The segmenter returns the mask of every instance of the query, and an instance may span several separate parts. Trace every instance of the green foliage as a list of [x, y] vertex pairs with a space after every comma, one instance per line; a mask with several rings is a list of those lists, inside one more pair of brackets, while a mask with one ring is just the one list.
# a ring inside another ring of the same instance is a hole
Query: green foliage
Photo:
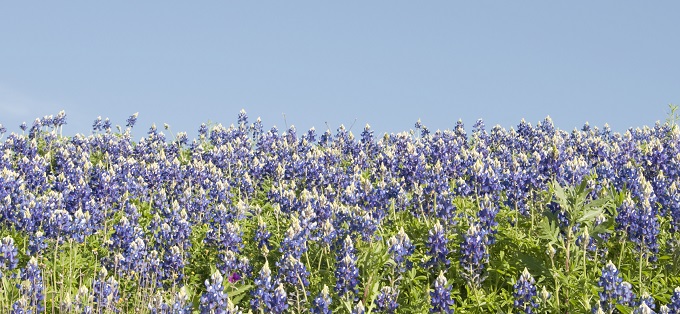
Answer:
[[[657, 269], [638, 263], [639, 258], [630, 247], [621, 242], [603, 242], [603, 236], [621, 236], [614, 231], [614, 218], [626, 192], [615, 193], [605, 189], [597, 196], [584, 182], [574, 187], [564, 187], [554, 182], [544, 196], [538, 194], [527, 215], [521, 215], [513, 208], [502, 206], [496, 218], [498, 224], [495, 244], [489, 247], [489, 262], [485, 272], [486, 279], [480, 289], [473, 289], [461, 278], [460, 253], [458, 249], [464, 234], [480, 209], [475, 198], [458, 198], [454, 200], [456, 224], [446, 226], [451, 265], [443, 270], [451, 285], [457, 313], [513, 313], [513, 285], [525, 267], [536, 280], [538, 289], [546, 288], [552, 297], [540, 302], [539, 313], [589, 312], [599, 300], [597, 282], [602, 268], [608, 259], [621, 261], [617, 264], [623, 276], [636, 287], [643, 286], [662, 303], [669, 302], [673, 286], [680, 284], [678, 250], [661, 250], [659, 256], [660, 265], [666, 265]], [[377, 313], [375, 301], [382, 287], [389, 286], [398, 288], [399, 313], [428, 313], [430, 304], [430, 294], [438, 271], [425, 269], [428, 232], [438, 218], [396, 209], [390, 204], [376, 237], [369, 241], [354, 239], [360, 278], [356, 298], [341, 298], [332, 292], [334, 313], [348, 313], [359, 299], [366, 305], [367, 313]], [[87, 237], [83, 243], [69, 241], [59, 244], [52, 242], [40, 263], [48, 296], [47, 309], [57, 311], [61, 302], [76, 295], [81, 286], [91, 287], [103, 258], [110, 258], [106, 243], [113, 231], [112, 226], [119, 222], [122, 213], [117, 212], [110, 216], [105, 231]], [[280, 259], [279, 246], [291, 221], [291, 216], [280, 212], [267, 198], [272, 182], [266, 181], [258, 185], [254, 195], [246, 201], [234, 192], [234, 203], [247, 201], [245, 217], [237, 221], [243, 233], [243, 248], [240, 254], [249, 258], [255, 276], [267, 260], [271, 266]], [[205, 281], [213, 273], [218, 262], [218, 251], [203, 243], [209, 227], [205, 224], [194, 224], [191, 232], [189, 258], [184, 270], [185, 278], [180, 284], [187, 288], [193, 303], [198, 304], [200, 295], [205, 291]], [[331, 248], [318, 242], [310, 242], [302, 262], [310, 272], [309, 303], [324, 286], [335, 287], [335, 254]], [[135, 280], [116, 276], [120, 284], [121, 298], [120, 308], [126, 312], [144, 312], [152, 291]], [[408, 258], [414, 266], [399, 274], [388, 251], [390, 238], [402, 228], [413, 243], [416, 251]], [[231, 301], [243, 309], [248, 309], [254, 284], [252, 277], [233, 283], [225, 282], [225, 289]], [[259, 220], [263, 220], [272, 234], [270, 241], [272, 248], [267, 252], [262, 252], [252, 243]], [[0, 307], [6, 310], [19, 294], [12, 279], [6, 276], [1, 279]], [[140, 226], [148, 233], [155, 209], [147, 201], [129, 200], [138, 209]], [[28, 260], [25, 250], [28, 240], [27, 236], [11, 230], [0, 230], [0, 236], [12, 236], [20, 250], [20, 267], [25, 266]], [[608, 246], [606, 251], [589, 251], [583, 243], [590, 237], [601, 247]], [[677, 238], [662, 232], [659, 243], [678, 243]], [[632, 308], [618, 306], [620, 313], [630, 313]], [[176, 291], [180, 286], [165, 286], [166, 292]], [[362, 180], [371, 180], [371, 173], [362, 173]], [[664, 227], [672, 222], [660, 217], [660, 222]], [[560, 221], [560, 214], [568, 219]]]

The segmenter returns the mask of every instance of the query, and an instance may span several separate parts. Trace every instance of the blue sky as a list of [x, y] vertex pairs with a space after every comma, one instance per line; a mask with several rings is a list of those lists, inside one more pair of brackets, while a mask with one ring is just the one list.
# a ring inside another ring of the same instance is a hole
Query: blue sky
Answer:
[[141, 112], [134, 135], [141, 137], [150, 125], [168, 123], [174, 132], [187, 131], [193, 137], [201, 122], [212, 121], [228, 125], [234, 122], [240, 109], [245, 108], [252, 120], [261, 116], [265, 127], [295, 125], [298, 130], [335, 128], [356, 122], [352, 130], [357, 134], [367, 122], [379, 133], [409, 130], [418, 118], [431, 129], [451, 129], [459, 118], [469, 127], [480, 117], [489, 125], [516, 126], [523, 117], [534, 124], [549, 114], [558, 127], [571, 130], [587, 121], [592, 125], [608, 124], [615, 130], [651, 124], [666, 117], [668, 103], [680, 104], [680, 25], [677, 20], [680, 1], [495, 1], [337, 1], [332, 3], [317, 1], [238, 2], [210, 1], [192, 5], [157, 1], [96, 3], [85, 1], [40, 3], [16, 2], [0, 4], [0, 123], [17, 133], [19, 123], [65, 109], [69, 120], [64, 133], [89, 133], [92, 121], [98, 116], [108, 117], [121, 126], [132, 112]]

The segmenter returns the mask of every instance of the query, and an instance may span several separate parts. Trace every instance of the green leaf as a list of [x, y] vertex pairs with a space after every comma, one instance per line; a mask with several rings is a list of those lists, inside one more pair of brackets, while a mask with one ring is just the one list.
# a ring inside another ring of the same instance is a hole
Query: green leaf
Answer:
[[249, 291], [253, 286], [254, 285], [243, 285], [236, 289], [229, 292], [228, 295], [234, 304], [238, 304], [247, 294], [245, 292]]
[[586, 212], [576, 221], [581, 222], [587, 222], [593, 220], [601, 214], [602, 214], [603, 210], [602, 208], [595, 208], [597, 209], [593, 209]]
[[554, 193], [558, 200], [558, 201], [565, 202], [566, 204], [567, 200], [567, 197], [566, 197], [564, 189], [556, 182], [553, 183], [554, 187]]
[[559, 230], [554, 220], [551, 220], [547, 217], [543, 217], [543, 219], [539, 222], [538, 226], [541, 232], [539, 235], [539, 238], [549, 240], [552, 242], [557, 242], [558, 238]]

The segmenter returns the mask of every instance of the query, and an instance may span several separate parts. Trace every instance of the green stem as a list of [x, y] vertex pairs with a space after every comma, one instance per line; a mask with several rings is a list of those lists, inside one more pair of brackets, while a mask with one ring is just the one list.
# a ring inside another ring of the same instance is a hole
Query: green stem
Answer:
[[588, 276], [587, 278], [587, 252], [585, 248], [584, 247], [583, 254], [583, 265], [584, 269], [583, 274], [584, 272], [584, 277], [587, 281]]
[[295, 288], [296, 296], [297, 311], [298, 313], [302, 313], [301, 305], [300, 304], [299, 290], [296, 286]]
[[622, 262], [625, 251], [625, 249], [626, 239], [624, 238], [621, 246], [621, 250], [618, 263], [617, 268], [620, 269]]
[[[57, 264], [58, 248], [58, 244], [60, 239], [59, 235], [55, 242], [54, 252], [53, 257], [53, 264], [52, 262], [53, 267], [52, 272], [53, 272], [52, 276], [53, 282], [52, 281], [53, 287], [52, 286], [53, 289], [52, 312], [55, 313], [55, 303], [59, 297], [55, 296], [62, 290], [58, 289], [57, 278]], [[47, 297], [46, 299], [45, 297], [45, 303], [46, 301]]]
[[[646, 257], [644, 257], [644, 253], [642, 249], [640, 250], [639, 267], [639, 277], [640, 293], [644, 292], [644, 285], [642, 280], [642, 276], [643, 260], [644, 258], [646, 261]], [[643, 236], [643, 240], [644, 242], [644, 238]]]
[[[300, 276], [300, 274], [297, 275], [300, 285], [300, 286], [302, 290], [305, 302], [306, 303], [308, 303], [307, 295], [305, 287], [302, 280]], [[297, 287], [296, 289], [296, 294], [297, 292]], [[298, 294], [298, 298], [299, 300], [299, 296]]]

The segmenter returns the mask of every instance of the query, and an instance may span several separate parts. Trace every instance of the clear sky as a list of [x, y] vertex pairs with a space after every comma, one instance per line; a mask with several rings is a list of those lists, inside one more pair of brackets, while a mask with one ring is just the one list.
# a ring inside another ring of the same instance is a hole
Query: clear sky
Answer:
[[90, 133], [92, 121], [99, 115], [123, 126], [128, 115], [140, 112], [134, 136], [142, 136], [151, 124], [169, 124], [174, 132], [187, 131], [193, 138], [201, 122], [235, 123], [239, 109], [245, 109], [252, 121], [261, 115], [265, 127], [295, 125], [299, 132], [314, 126], [318, 130], [353, 124], [357, 134], [367, 122], [379, 133], [409, 130], [419, 118], [431, 129], [450, 129], [461, 118], [469, 129], [479, 117], [489, 125], [516, 126], [522, 118], [534, 124], [550, 114], [557, 127], [570, 130], [588, 121], [593, 125], [608, 123], [616, 132], [665, 119], [668, 103], [680, 104], [680, 1], [393, 1], [209, 1], [178, 4], [167, 1], [56, 1], [37, 3], [14, 1], [0, 4], [0, 123], [18, 133], [20, 123], [65, 109], [69, 119], [64, 133]]

